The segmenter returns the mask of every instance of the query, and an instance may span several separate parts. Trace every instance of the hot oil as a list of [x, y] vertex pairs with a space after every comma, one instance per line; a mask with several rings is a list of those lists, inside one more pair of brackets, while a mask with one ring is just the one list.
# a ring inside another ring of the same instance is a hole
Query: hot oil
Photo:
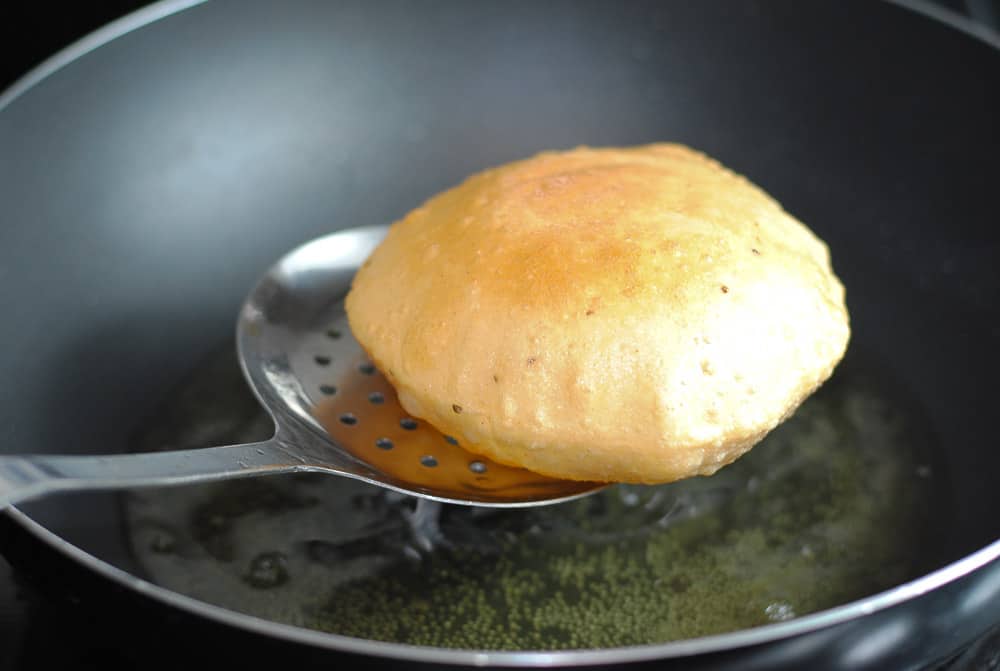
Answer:
[[[932, 433], [920, 424], [921, 413], [867, 361], [852, 354], [828, 383], [748, 455], [713, 476], [657, 487], [618, 486], [568, 504], [512, 511], [428, 505], [350, 480], [319, 475], [284, 476], [129, 493], [125, 507], [135, 554], [154, 582], [204, 601], [268, 619], [358, 637], [426, 645], [480, 649], [553, 649], [607, 647], [660, 642], [736, 630], [816, 612], [892, 587], [927, 570], [940, 532], [929, 516], [947, 514], [941, 475], [933, 462]], [[169, 400], [157, 420], [138, 436], [136, 450], [156, 450], [263, 439], [273, 430], [244, 386], [232, 352], [220, 353]]]
[[334, 441], [357, 459], [373, 467], [384, 478], [383, 482], [399, 482], [407, 489], [463, 499], [472, 496], [493, 497], [496, 492], [501, 499], [531, 499], [538, 496], [571, 496], [592, 487], [589, 483], [573, 483], [546, 477], [518, 468], [504, 465], [466, 451], [454, 437], [444, 435], [428, 424], [410, 417], [402, 407], [392, 386], [362, 355], [353, 367], [362, 374], [337, 376], [338, 385], [325, 385], [328, 392], [312, 409], [312, 415]]

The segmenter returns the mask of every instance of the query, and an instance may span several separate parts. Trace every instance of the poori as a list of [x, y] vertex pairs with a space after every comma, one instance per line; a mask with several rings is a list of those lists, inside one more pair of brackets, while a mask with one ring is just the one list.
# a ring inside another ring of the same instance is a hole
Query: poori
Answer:
[[345, 305], [354, 336], [397, 391], [402, 406], [477, 454], [554, 477], [611, 482], [656, 483], [712, 473], [749, 450], [829, 377], [846, 350], [850, 331], [844, 288], [833, 272], [827, 245], [762, 190], [703, 154], [676, 143], [625, 148], [586, 148], [547, 153], [480, 172], [427, 201], [395, 224], [356, 275]]

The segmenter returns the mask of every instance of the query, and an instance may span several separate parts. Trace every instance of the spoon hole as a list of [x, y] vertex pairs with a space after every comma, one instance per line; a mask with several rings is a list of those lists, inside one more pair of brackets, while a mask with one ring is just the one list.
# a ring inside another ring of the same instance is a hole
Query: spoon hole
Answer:
[[423, 466], [431, 468], [436, 467], [438, 464], [437, 459], [432, 455], [425, 455], [420, 458], [420, 462]]
[[339, 418], [340, 422], [346, 425], [351, 426], [357, 424], [358, 420], [354, 414], [350, 413], [343, 413]]
[[400, 420], [400, 425], [403, 429], [408, 430], [415, 430], [418, 425], [417, 421], [411, 418], [407, 417]]
[[319, 386], [319, 389], [321, 393], [328, 396], [336, 394], [337, 388], [332, 385], [324, 384]]

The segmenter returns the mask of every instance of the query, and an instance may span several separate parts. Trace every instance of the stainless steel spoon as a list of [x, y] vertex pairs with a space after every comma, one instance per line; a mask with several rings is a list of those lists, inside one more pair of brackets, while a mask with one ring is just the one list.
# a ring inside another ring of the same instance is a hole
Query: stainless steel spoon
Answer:
[[557, 480], [498, 464], [463, 450], [455, 440], [406, 415], [388, 383], [370, 363], [348, 329], [342, 302], [355, 271], [384, 236], [385, 226], [344, 230], [304, 244], [281, 259], [252, 290], [239, 315], [236, 337], [241, 366], [250, 385], [275, 422], [276, 434], [269, 440], [258, 443], [169, 452], [96, 456], [18, 455], [0, 457], [0, 507], [59, 490], [104, 489], [180, 484], [267, 474], [310, 471], [350, 477], [404, 493], [444, 502], [502, 507], [539, 505], [569, 500], [602, 488], [603, 484]]

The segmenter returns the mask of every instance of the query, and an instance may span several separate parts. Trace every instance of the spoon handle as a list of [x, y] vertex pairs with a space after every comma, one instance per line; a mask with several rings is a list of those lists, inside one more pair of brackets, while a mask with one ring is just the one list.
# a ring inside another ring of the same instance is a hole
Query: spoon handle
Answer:
[[316, 467], [294, 460], [276, 439], [261, 442], [210, 448], [148, 453], [80, 456], [58, 455], [13, 455], [0, 457], [0, 509], [12, 504], [53, 492], [63, 490], [108, 489], [202, 482], [261, 474], [311, 470]]

